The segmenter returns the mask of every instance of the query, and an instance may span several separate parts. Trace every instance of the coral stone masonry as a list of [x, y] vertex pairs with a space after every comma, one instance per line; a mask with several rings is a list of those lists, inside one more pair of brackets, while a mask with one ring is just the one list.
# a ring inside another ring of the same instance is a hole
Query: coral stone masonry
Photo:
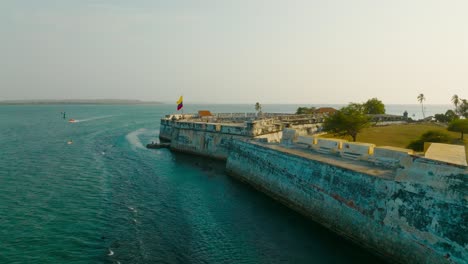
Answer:
[[[400, 263], [468, 263], [468, 168], [464, 159], [459, 157], [464, 150], [435, 143], [428, 147], [425, 157], [416, 155], [412, 150], [336, 139], [320, 138], [319, 134], [323, 115], [266, 114], [259, 116], [253, 114], [234, 113], [230, 114], [195, 115], [171, 115], [161, 119], [160, 138], [170, 142], [170, 149], [226, 160], [227, 173], [251, 185], [335, 232], [389, 260]], [[441, 155], [442, 150], [450, 147], [452, 152]]]

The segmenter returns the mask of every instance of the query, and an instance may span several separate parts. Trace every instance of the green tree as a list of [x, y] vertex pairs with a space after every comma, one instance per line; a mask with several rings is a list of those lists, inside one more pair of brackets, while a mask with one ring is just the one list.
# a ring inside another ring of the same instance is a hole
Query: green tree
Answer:
[[305, 107], [298, 107], [297, 111], [296, 109], [296, 114], [313, 114], [315, 112], [316, 108], [314, 107], [309, 107], [311, 108]]
[[446, 120], [446, 122], [451, 122], [456, 119], [458, 119], [458, 117], [456, 113], [452, 110], [447, 110], [445, 114]]
[[421, 104], [422, 111], [423, 117], [424, 120], [425, 116], [423, 102], [426, 98], [425, 99], [424, 94], [420, 93], [422, 94], [419, 94], [417, 98], [419, 103]]
[[437, 121], [443, 123], [449, 123], [454, 120], [457, 119], [458, 119], [458, 115], [452, 110], [447, 110], [445, 114], [435, 114], [434, 117], [436, 120]]
[[258, 102], [256, 102], [255, 107], [255, 111], [258, 112], [256, 113], [261, 112], [262, 108], [261, 104]]
[[460, 98], [458, 95], [453, 95], [451, 100], [455, 107], [455, 113], [459, 116], [463, 116], [466, 118], [468, 118], [468, 101], [465, 99]]
[[461, 102], [459, 104], [457, 110], [456, 108], [456, 112], [459, 116], [463, 116], [463, 117], [468, 119], [468, 101], [465, 99], [461, 99]]
[[430, 130], [432, 131], [428, 131], [421, 135], [419, 139], [413, 141], [406, 147], [417, 151], [423, 151], [424, 149], [424, 142], [443, 143], [449, 143], [450, 141], [450, 136], [446, 133], [439, 131], [434, 131]]
[[468, 119], [455, 119], [457, 120], [453, 120], [449, 125], [447, 129], [450, 131], [456, 132], [460, 132], [461, 134], [461, 138], [463, 141], [464, 133], [468, 133]]
[[460, 102], [460, 97], [459, 99], [458, 95], [454, 94], [456, 95], [453, 95], [451, 100], [454, 105], [455, 105], [455, 108], [456, 110]]
[[364, 128], [370, 125], [370, 119], [364, 112], [361, 107], [357, 104], [350, 103], [348, 106], [344, 107], [339, 110], [334, 114], [326, 118], [323, 125], [323, 130], [334, 134], [340, 136], [346, 136], [348, 135], [352, 137], [353, 141], [356, 141], [357, 136], [360, 131]]
[[435, 114], [434, 117], [434, 119], [438, 122], [442, 123], [446, 123], [447, 122], [447, 118], [446, 118], [445, 114]]
[[373, 98], [368, 100], [363, 104], [364, 112], [364, 113], [369, 114], [385, 114], [385, 106], [381, 101], [376, 98]]

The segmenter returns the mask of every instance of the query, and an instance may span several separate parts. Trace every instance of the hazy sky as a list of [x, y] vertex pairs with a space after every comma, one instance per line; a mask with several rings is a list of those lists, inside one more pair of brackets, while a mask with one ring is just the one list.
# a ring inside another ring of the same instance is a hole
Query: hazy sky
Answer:
[[288, 0], [164, 0], [0, 0], [0, 100], [49, 98], [54, 99], [83, 99], [102, 98], [137, 99], [175, 102], [182, 93], [186, 102], [249, 103], [258, 101], [264, 103], [338, 103], [361, 102], [376, 96], [385, 103], [417, 103], [416, 96], [423, 92], [429, 104], [449, 104], [453, 93], [468, 99], [468, 0], [306, 0], [302, 1]]

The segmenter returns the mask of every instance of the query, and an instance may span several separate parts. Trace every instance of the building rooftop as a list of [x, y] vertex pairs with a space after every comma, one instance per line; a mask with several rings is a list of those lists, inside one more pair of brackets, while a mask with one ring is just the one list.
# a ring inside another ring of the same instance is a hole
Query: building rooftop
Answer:
[[317, 109], [313, 112], [321, 114], [328, 113], [334, 113], [338, 110], [337, 109], [330, 107], [322, 107]]

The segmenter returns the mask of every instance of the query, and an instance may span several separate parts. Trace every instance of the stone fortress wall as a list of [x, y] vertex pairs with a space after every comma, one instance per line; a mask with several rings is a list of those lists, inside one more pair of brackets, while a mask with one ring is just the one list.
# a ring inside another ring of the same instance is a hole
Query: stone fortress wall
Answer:
[[228, 148], [229, 142], [234, 139], [259, 139], [269, 142], [279, 142], [282, 137], [282, 130], [287, 127], [296, 129], [297, 133], [301, 135], [311, 134], [317, 131], [320, 127], [324, 117], [320, 115], [313, 116], [307, 115], [277, 114], [264, 114], [260, 119], [253, 113], [224, 113], [206, 117], [200, 117], [194, 114], [186, 115], [169, 115], [161, 119], [159, 136], [162, 141], [171, 141], [171, 149], [210, 157], [220, 159], [226, 159], [229, 153]]
[[160, 139], [171, 141], [171, 149], [226, 160], [226, 168], [228, 173], [300, 212], [333, 231], [392, 261], [403, 263], [465, 263], [468, 258], [468, 205], [468, 166], [414, 155], [412, 150], [390, 147], [378, 147], [370, 143], [349, 142], [345, 140], [321, 138], [313, 134], [319, 130], [323, 118], [319, 116], [277, 115], [263, 116], [261, 120], [250, 114], [221, 114], [202, 119], [196, 115], [171, 116], [161, 119]]
[[[468, 228], [467, 224], [468, 216], [468, 170], [466, 166], [459, 166], [412, 155], [400, 149], [374, 148], [373, 156], [369, 152], [371, 145], [354, 145], [346, 150], [347, 142], [332, 140], [318, 141], [310, 147], [296, 144], [286, 145], [264, 143], [252, 140], [248, 141], [235, 140], [232, 144], [226, 167], [229, 174], [241, 180], [309, 217], [315, 221], [392, 262], [403, 263], [465, 263], [468, 258]], [[358, 153], [359, 157], [355, 158], [354, 153]]]

